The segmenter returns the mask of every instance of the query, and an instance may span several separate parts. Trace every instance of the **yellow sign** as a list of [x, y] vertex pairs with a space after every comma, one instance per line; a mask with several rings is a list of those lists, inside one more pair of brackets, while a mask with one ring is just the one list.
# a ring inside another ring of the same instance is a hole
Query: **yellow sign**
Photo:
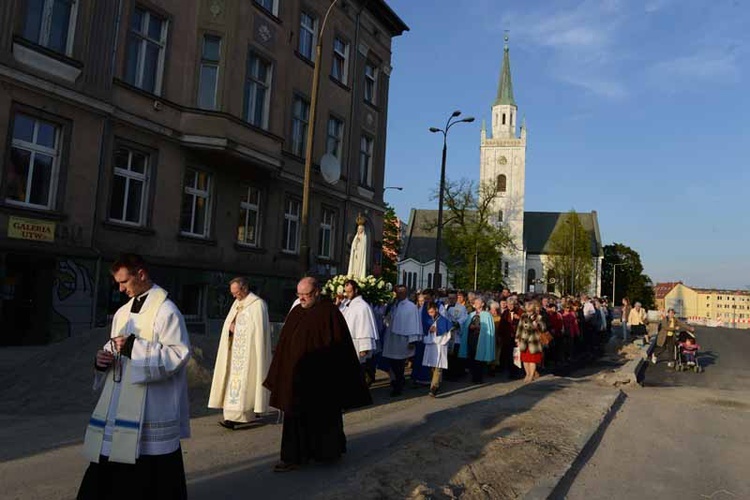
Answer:
[[8, 237], [11, 238], [49, 242], [54, 242], [55, 230], [55, 223], [46, 221], [16, 217], [10, 216], [8, 222]]

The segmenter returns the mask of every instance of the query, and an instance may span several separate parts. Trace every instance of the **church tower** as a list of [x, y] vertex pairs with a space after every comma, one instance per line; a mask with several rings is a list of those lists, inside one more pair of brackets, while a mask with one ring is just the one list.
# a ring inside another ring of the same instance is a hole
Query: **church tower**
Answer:
[[508, 37], [505, 36], [503, 59], [498, 87], [497, 96], [492, 106], [491, 137], [487, 135], [486, 124], [482, 124], [480, 150], [480, 180], [482, 184], [491, 183], [497, 192], [493, 207], [498, 223], [505, 225], [509, 230], [515, 249], [507, 249], [500, 264], [506, 284], [514, 291], [523, 292], [525, 288], [525, 251], [523, 239], [525, 179], [526, 135], [525, 125], [521, 125], [519, 135], [517, 133], [518, 110], [514, 99], [509, 57]]

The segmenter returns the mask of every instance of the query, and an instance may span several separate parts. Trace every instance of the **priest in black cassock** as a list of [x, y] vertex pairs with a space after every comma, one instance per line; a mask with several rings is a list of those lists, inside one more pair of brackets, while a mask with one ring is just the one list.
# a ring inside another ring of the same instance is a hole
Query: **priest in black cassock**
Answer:
[[320, 298], [320, 290], [316, 279], [307, 277], [297, 284], [298, 304], [288, 313], [264, 386], [271, 391], [270, 405], [284, 412], [281, 452], [281, 461], [273, 468], [277, 473], [293, 470], [311, 460], [326, 462], [338, 459], [346, 450], [346, 439], [343, 428], [342, 410], [369, 405], [372, 401], [363, 375], [345, 319], [337, 307], [329, 301]]

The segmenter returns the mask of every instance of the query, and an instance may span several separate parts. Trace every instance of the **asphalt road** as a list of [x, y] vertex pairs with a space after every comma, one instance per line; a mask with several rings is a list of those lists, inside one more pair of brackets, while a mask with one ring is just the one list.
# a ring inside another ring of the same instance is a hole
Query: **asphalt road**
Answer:
[[705, 373], [679, 372], [667, 368], [666, 362], [648, 366], [645, 372], [644, 387], [628, 390], [627, 399], [605, 432], [598, 446], [585, 463], [568, 489], [560, 495], [570, 499], [610, 498], [615, 499], [731, 499], [750, 498], [750, 483], [747, 479], [747, 466], [750, 462], [750, 435], [747, 431], [750, 415], [750, 331], [726, 329], [698, 328], [696, 334], [703, 353], [699, 358], [705, 369]]

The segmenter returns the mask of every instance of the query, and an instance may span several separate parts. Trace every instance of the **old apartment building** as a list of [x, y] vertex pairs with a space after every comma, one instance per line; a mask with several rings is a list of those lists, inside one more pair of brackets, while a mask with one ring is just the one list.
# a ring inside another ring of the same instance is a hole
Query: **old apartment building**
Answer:
[[[49, 342], [105, 322], [122, 301], [108, 274], [108, 264], [122, 251], [140, 252], [155, 264], [155, 279], [170, 292], [185, 314], [193, 331], [214, 331], [229, 304], [225, 284], [234, 274], [248, 275], [277, 318], [290, 307], [299, 273], [301, 199], [305, 143], [309, 122], [311, 85], [319, 27], [330, 0], [11, 0], [0, 2], [0, 257], [0, 345]], [[374, 270], [378, 269], [382, 227], [385, 148], [392, 39], [409, 29], [383, 0], [339, 0], [322, 35], [321, 81], [313, 159], [310, 235], [314, 269], [323, 276], [345, 269], [357, 214], [366, 216]], [[325, 182], [316, 163], [325, 152], [338, 157], [342, 173], [337, 183]]]

